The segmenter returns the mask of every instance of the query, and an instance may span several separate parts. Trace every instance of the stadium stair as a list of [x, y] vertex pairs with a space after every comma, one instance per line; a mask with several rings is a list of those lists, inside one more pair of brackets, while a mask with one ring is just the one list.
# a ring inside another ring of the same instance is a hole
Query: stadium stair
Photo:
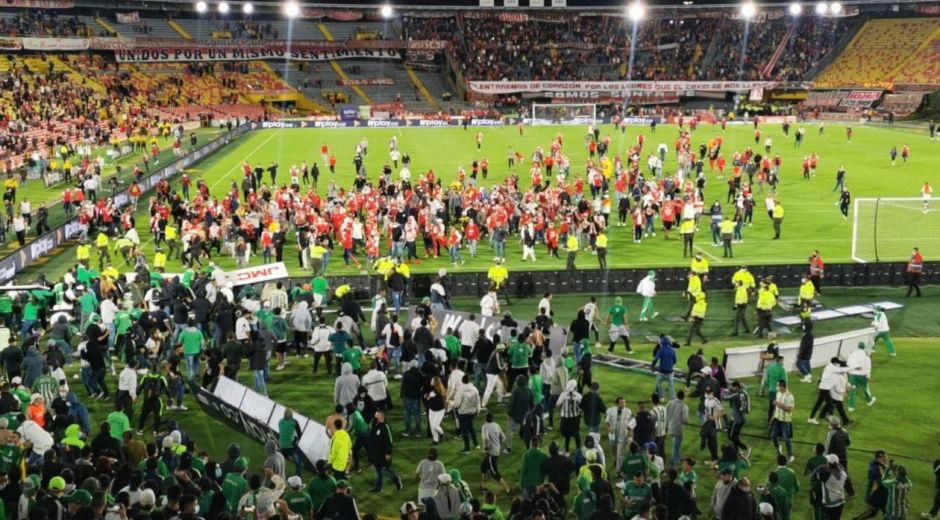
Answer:
[[258, 62], [262, 69], [273, 77], [280, 78], [288, 89], [297, 95], [297, 100], [295, 103], [298, 108], [303, 110], [321, 112], [319, 113], [327, 114], [331, 112], [329, 108], [311, 99], [305, 95], [301, 89], [296, 88], [285, 80], [282, 75], [273, 69], [267, 62], [262, 61]]
[[406, 72], [423, 97], [428, 101], [435, 110], [442, 111], [442, 107], [431, 94], [428, 89], [410, 66], [404, 65]]
[[86, 75], [79, 72], [72, 67], [71, 64], [64, 60], [60, 56], [49, 54], [46, 57], [49, 62], [53, 63], [56, 70], [64, 70], [71, 81], [77, 84], [83, 84], [90, 88], [96, 92], [103, 94], [107, 93], [107, 89], [103, 84], [96, 80], [94, 75]]
[[890, 73], [919, 50], [929, 43], [937, 28], [936, 20], [929, 18], [893, 18], [887, 19], [869, 20], [857, 33], [845, 50], [816, 80], [816, 86], [826, 88], [857, 86], [862, 87], [891, 88]]
[[[336, 60], [330, 60], [330, 64], [333, 69], [342, 80], [349, 80], [348, 76]], [[371, 100], [361, 88], [352, 84], [349, 88], [355, 93], [367, 104], [371, 104]], [[327, 41], [334, 41], [334, 38], [332, 34], [325, 24], [321, 23], [317, 26]]]
[[940, 61], [937, 50], [940, 45], [940, 24], [929, 37], [924, 40], [916, 50], [898, 64], [887, 76], [896, 84], [914, 84], [935, 85], [940, 84], [940, 77], [936, 76]]
[[95, 19], [96, 23], [100, 26], [107, 32], [117, 37], [122, 37], [123, 35], [112, 26], [109, 22], [102, 18], [99, 17]]
[[182, 38], [187, 40], [192, 39], [192, 36], [178, 23], [174, 20], [167, 20], [167, 24], [177, 32]]
[[761, 76], [766, 78], [771, 76], [776, 65], [782, 55], [786, 50], [786, 48], [790, 40], [796, 32], [799, 25], [799, 22], [792, 24], [780, 42], [769, 61], [762, 71]]

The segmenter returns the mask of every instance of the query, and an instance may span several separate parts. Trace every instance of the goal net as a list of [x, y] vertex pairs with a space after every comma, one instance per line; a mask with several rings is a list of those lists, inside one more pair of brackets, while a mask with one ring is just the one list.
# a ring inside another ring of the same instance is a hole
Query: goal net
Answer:
[[940, 200], [928, 202], [921, 198], [855, 198], [854, 207], [852, 248], [852, 257], [856, 262], [905, 261], [909, 259], [913, 247], [918, 247], [925, 258], [937, 258], [940, 254]]
[[533, 103], [531, 110], [531, 124], [536, 125], [559, 124], [593, 124], [597, 123], [597, 108], [595, 104], [541, 104]]

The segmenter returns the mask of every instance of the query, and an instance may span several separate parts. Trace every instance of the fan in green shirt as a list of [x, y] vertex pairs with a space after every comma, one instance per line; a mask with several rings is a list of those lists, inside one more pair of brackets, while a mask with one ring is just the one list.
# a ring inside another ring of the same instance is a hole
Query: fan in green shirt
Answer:
[[192, 318], [185, 329], [179, 334], [179, 341], [183, 346], [183, 354], [187, 356], [197, 356], [201, 354], [204, 338], [201, 332], [195, 328]]
[[8, 472], [11, 468], [19, 466], [22, 454], [20, 447], [14, 444], [0, 444], [0, 472]]
[[316, 465], [317, 475], [312, 478], [306, 485], [306, 492], [311, 497], [313, 510], [318, 510], [322, 505], [325, 500], [334, 494], [336, 489], [336, 481], [334, 477], [328, 473], [328, 468], [327, 463], [323, 460], [319, 460]]
[[13, 300], [8, 292], [3, 292], [5, 293], [0, 294], [0, 315], [5, 315], [12, 314], [13, 310]]
[[650, 464], [645, 452], [639, 449], [636, 443], [630, 443], [629, 452], [622, 462], [621, 471], [623, 475], [631, 476], [636, 474], [638, 472], [645, 474], [649, 470]]
[[317, 276], [311, 280], [312, 292], [316, 295], [320, 295], [322, 299], [321, 301], [325, 304], [327, 299], [327, 295], [329, 288], [329, 281], [325, 277], [321, 276]]
[[370, 430], [369, 424], [365, 420], [359, 410], [355, 409], [349, 417], [349, 431], [352, 435], [354, 440], [359, 437], [368, 434]]
[[461, 348], [460, 340], [454, 335], [454, 330], [449, 328], [445, 337], [445, 347], [448, 353], [448, 358], [451, 360], [456, 360], [460, 358]]
[[597, 508], [597, 495], [590, 489], [591, 481], [586, 477], [580, 476], [577, 481], [578, 487], [580, 491], [574, 500], [572, 509], [577, 520], [588, 520]]
[[267, 305], [258, 310], [256, 314], [258, 321], [264, 324], [268, 330], [270, 330], [273, 317], [273, 313], [270, 307], [270, 304], [266, 302]]
[[120, 441], [123, 441], [123, 433], [131, 429], [129, 418], [127, 416], [122, 410], [119, 405], [118, 408], [107, 416], [107, 422], [111, 427], [110, 431], [112, 437]]
[[87, 289], [79, 299], [80, 307], [83, 314], [89, 314], [93, 313], [97, 311], [98, 303], [96, 296], [93, 291]]
[[522, 466], [520, 474], [520, 482], [523, 489], [530, 493], [534, 492], [536, 488], [542, 484], [545, 478], [545, 474], [543, 468], [544, 462], [549, 459], [547, 453], [539, 448], [539, 441], [536, 436], [531, 442], [531, 446], [523, 455]]
[[358, 374], [361, 370], [361, 360], [363, 353], [360, 347], [354, 344], [350, 340], [342, 354], [343, 361], [350, 364], [354, 373]]
[[[38, 320], [39, 307], [32, 298], [24, 306], [23, 311], [23, 315], [22, 317], [23, 321], [34, 321]], [[93, 308], [91, 312], [95, 312]], [[83, 313], [84, 311], [84, 305], [83, 307]]]
[[529, 365], [529, 360], [532, 354], [532, 349], [528, 344], [521, 342], [517, 339], [513, 338], [507, 351], [510, 362], [510, 367], [516, 369], [527, 369]]
[[641, 472], [636, 472], [634, 476], [633, 480], [626, 482], [622, 491], [624, 500], [623, 517], [632, 519], [635, 515], [639, 514], [645, 505], [649, 504], [652, 496], [652, 490], [650, 485], [645, 482], [645, 475]]
[[768, 392], [772, 395], [776, 394], [779, 381], [787, 382], [787, 372], [782, 362], [783, 358], [778, 356], [774, 363], [767, 369]]
[[235, 511], [241, 498], [248, 489], [248, 483], [243, 474], [247, 469], [249, 463], [247, 457], [242, 456], [236, 459], [234, 466], [235, 471], [227, 474], [222, 484], [222, 492], [226, 499], [230, 511]]
[[32, 387], [33, 392], [40, 394], [46, 403], [52, 403], [58, 395], [59, 385], [55, 378], [50, 375], [50, 370], [48, 366], [44, 366], [43, 369], [43, 374], [34, 381]]
[[621, 326], [625, 324], [625, 316], [628, 311], [626, 306], [621, 303], [621, 299], [618, 297], [613, 305], [609, 308], [608, 313], [610, 317], [612, 326]]
[[282, 497], [289, 507], [290, 511], [298, 515], [304, 520], [311, 518], [311, 514], [313, 510], [313, 504], [312, 499], [308, 493], [302, 490], [302, 482], [299, 476], [293, 476], [288, 479], [288, 484], [290, 488]]

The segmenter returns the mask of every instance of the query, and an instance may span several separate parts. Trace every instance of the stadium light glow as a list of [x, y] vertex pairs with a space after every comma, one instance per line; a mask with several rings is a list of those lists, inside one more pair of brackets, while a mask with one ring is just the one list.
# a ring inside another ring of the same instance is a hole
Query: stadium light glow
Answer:
[[836, 15], [840, 14], [842, 10], [842, 4], [838, 2], [834, 2], [830, 5], [829, 9], [831, 14]]
[[385, 4], [381, 6], [380, 12], [381, 16], [386, 19], [393, 17], [394, 11], [393, 6], [389, 4]]
[[638, 22], [644, 18], [646, 8], [639, 0], [635, 0], [629, 4], [627, 11], [628, 18], [634, 22]]
[[802, 12], [802, 5], [798, 3], [791, 3], [789, 7], [789, 13], [793, 16], [799, 16]]
[[295, 1], [289, 1], [284, 4], [283, 9], [284, 14], [289, 18], [297, 18], [300, 14], [300, 5]]
[[199, 13], [203, 13], [207, 12], [208, 8], [207, 2], [203, 1], [198, 1], [195, 5], [195, 10]]
[[741, 4], [740, 11], [741, 16], [748, 20], [749, 20], [755, 16], [757, 12], [757, 7], [752, 1], [748, 1]]
[[220, 2], [217, 7], [220, 14], [228, 14], [230, 10], [230, 5], [226, 2]]
[[816, 4], [815, 11], [817, 15], [825, 15], [829, 11], [829, 7], [827, 3], [825, 2], [820, 2]]
[[250, 3], [246, 3], [242, 5], [242, 10], [244, 14], [249, 15], [253, 13], [253, 9], [254, 9], [253, 5]]

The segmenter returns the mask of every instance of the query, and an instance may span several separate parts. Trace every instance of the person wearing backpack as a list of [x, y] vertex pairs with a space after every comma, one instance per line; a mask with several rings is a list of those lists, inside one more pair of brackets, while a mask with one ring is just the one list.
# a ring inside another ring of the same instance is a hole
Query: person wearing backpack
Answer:
[[140, 412], [137, 434], [142, 436], [144, 426], [150, 414], [154, 414], [153, 431], [155, 436], [161, 424], [161, 416], [164, 410], [163, 406], [162, 397], [164, 394], [172, 398], [166, 378], [160, 373], [155, 371], [151, 372], [144, 368], [140, 370], [142, 374], [139, 384], [138, 396], [142, 397], [143, 401]]
[[731, 383], [731, 392], [722, 399], [729, 402], [731, 421], [729, 428], [729, 439], [736, 450], [743, 451], [747, 451], [748, 447], [741, 441], [740, 436], [746, 421], [747, 416], [750, 411], [750, 398], [746, 391], [737, 380]]

